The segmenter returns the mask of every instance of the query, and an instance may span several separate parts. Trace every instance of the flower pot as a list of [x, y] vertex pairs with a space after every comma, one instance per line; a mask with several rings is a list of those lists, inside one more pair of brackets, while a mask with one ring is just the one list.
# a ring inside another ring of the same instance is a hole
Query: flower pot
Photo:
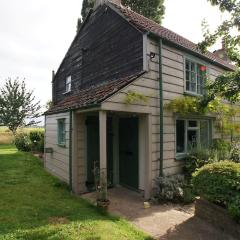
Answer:
[[97, 206], [105, 210], [108, 210], [108, 206], [110, 205], [110, 200], [106, 199], [107, 200], [98, 199], [97, 202]]

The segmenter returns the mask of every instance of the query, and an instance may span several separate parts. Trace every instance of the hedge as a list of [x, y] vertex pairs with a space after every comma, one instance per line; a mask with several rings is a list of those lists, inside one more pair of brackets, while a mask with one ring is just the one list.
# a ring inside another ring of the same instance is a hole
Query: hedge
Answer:
[[232, 217], [240, 223], [240, 163], [235, 163], [231, 161], [221, 161], [216, 163], [208, 164], [202, 167], [193, 174], [193, 178], [192, 180], [194, 189], [197, 194], [202, 197], [209, 201], [217, 204], [226, 208]]

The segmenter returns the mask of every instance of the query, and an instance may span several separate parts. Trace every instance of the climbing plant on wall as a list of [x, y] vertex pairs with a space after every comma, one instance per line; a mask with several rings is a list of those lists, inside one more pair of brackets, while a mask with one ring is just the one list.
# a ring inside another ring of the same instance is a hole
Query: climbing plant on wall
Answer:
[[171, 111], [176, 114], [182, 117], [195, 116], [210, 115], [216, 117], [216, 127], [219, 131], [221, 133], [221, 137], [224, 137], [224, 135], [230, 135], [232, 140], [234, 136], [240, 136], [240, 126], [236, 119], [239, 114], [240, 116], [240, 108], [239, 106], [224, 102], [220, 98], [216, 98], [208, 103], [207, 105], [203, 104], [204, 102], [204, 97], [195, 97], [186, 96], [178, 98], [171, 101], [165, 105], [165, 109]]

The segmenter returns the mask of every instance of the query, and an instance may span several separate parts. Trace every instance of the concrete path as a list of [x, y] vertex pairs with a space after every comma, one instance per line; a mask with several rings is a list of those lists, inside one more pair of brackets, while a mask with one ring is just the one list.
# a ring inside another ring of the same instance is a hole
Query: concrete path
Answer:
[[[126, 219], [131, 222], [139, 228], [148, 233], [156, 239], [163, 240], [234, 240], [234, 239], [222, 233], [203, 221], [194, 216], [194, 204], [183, 206], [175, 204], [154, 205], [147, 209], [144, 209], [144, 199], [137, 193], [121, 187], [109, 189], [109, 198], [111, 202], [109, 209], [110, 212]], [[94, 203], [96, 199], [96, 194], [94, 193], [83, 194], [82, 197], [89, 200]]]

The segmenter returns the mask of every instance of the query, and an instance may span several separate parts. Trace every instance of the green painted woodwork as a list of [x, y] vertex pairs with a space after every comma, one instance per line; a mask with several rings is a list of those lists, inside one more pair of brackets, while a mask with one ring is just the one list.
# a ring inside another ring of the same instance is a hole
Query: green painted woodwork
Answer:
[[119, 121], [119, 156], [120, 184], [134, 189], [138, 189], [139, 181], [139, 171], [138, 148], [138, 118], [120, 118]]
[[[99, 118], [96, 116], [89, 116], [87, 119], [86, 123], [87, 129], [87, 182], [86, 184], [89, 189], [90, 190], [94, 190], [94, 176], [93, 172], [94, 166], [94, 162], [96, 162], [96, 166], [99, 168], [100, 164], [99, 141]], [[113, 139], [112, 124], [112, 120], [111, 118], [107, 118], [107, 169], [108, 181], [108, 185], [112, 185], [113, 181]]]

